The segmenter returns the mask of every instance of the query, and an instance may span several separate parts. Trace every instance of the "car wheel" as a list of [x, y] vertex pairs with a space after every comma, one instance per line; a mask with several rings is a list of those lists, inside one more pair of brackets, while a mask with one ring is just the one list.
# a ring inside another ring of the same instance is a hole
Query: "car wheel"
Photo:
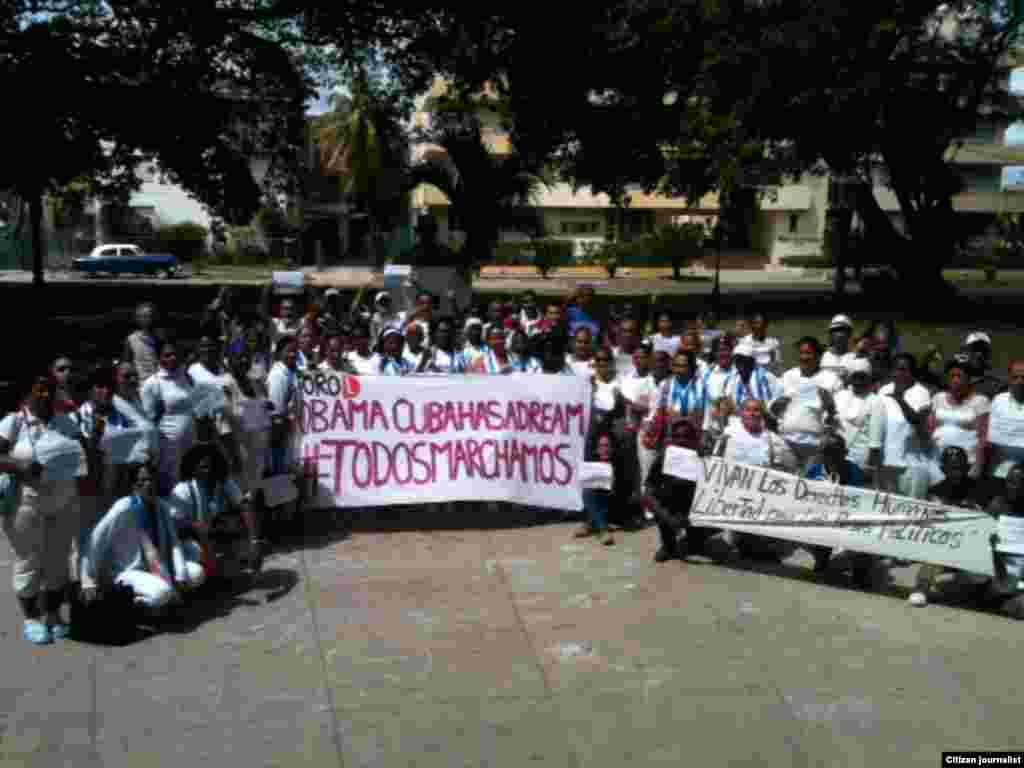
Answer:
[[171, 270], [167, 269], [159, 269], [156, 273], [157, 277], [164, 279], [169, 279], [173, 276]]

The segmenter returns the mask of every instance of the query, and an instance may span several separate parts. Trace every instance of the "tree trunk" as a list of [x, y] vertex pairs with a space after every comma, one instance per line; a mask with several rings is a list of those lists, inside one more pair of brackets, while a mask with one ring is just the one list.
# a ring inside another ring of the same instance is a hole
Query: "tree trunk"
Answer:
[[44, 287], [44, 258], [42, 236], [43, 202], [42, 192], [31, 194], [29, 201], [31, 237], [32, 241], [32, 252], [33, 286], [37, 288]]

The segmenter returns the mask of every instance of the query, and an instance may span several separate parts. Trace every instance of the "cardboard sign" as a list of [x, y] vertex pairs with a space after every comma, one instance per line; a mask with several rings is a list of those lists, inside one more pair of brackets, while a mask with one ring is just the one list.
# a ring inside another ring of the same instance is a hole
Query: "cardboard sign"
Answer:
[[295, 501], [298, 497], [298, 492], [293, 475], [289, 474], [283, 474], [270, 477], [265, 479], [263, 485], [266, 506], [271, 508]]
[[227, 405], [227, 398], [222, 388], [216, 385], [198, 383], [193, 390], [193, 409], [195, 416], [201, 418], [210, 417], [223, 412]]
[[305, 276], [303, 272], [272, 272], [272, 283], [275, 293], [282, 295], [298, 295], [304, 293], [305, 283]]
[[107, 429], [100, 440], [100, 450], [106, 453], [108, 460], [114, 464], [142, 463], [153, 442], [153, 428], [128, 428], [115, 430]]
[[663, 473], [682, 479], [697, 482], [704, 473], [704, 465], [703, 461], [694, 450], [673, 446], [669, 446], [666, 451]]

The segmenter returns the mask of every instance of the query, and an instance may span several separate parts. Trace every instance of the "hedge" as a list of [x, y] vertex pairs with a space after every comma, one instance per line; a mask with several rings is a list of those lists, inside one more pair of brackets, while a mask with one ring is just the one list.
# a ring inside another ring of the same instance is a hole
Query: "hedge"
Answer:
[[813, 269], [827, 269], [834, 268], [835, 264], [831, 257], [826, 255], [815, 254], [813, 255], [798, 255], [783, 257], [781, 261], [783, 265], [789, 267]]

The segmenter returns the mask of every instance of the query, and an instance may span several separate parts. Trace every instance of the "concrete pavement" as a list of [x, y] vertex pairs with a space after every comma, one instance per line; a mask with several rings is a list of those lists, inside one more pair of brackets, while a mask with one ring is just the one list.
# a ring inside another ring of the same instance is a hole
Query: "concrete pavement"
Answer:
[[[567, 523], [498, 530], [384, 531], [314, 537], [297, 550], [269, 557], [261, 581], [220, 605], [206, 605], [200, 626], [114, 649], [66, 641], [40, 650], [23, 641], [9, 580], [10, 551], [3, 549], [0, 712], [3, 766], [193, 766], [213, 759], [232, 766], [533, 766], [760, 765], [799, 766], [938, 765], [942, 750], [1020, 748], [1022, 740], [1016, 706], [1023, 689], [1015, 645], [1024, 627], [1000, 616], [940, 604], [912, 610], [901, 595], [865, 594], [812, 579], [803, 554], [768, 572], [703, 562], [653, 564], [656, 530], [617, 534], [617, 547], [573, 539]], [[911, 569], [896, 571], [897, 584], [910, 585]]]

